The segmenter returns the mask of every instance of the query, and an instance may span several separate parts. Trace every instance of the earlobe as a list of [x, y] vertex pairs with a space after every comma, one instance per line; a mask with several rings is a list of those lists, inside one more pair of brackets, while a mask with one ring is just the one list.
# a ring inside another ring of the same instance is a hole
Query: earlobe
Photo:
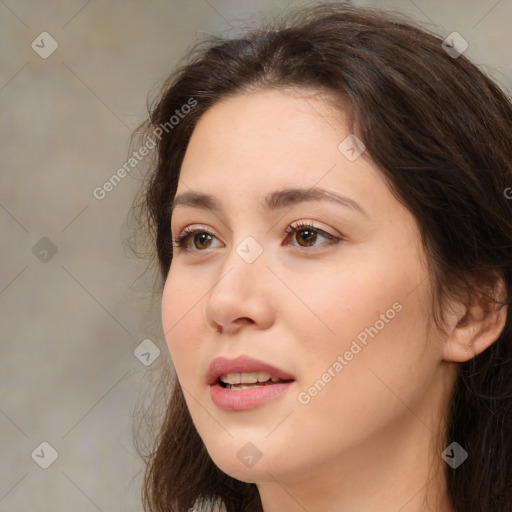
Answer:
[[448, 361], [455, 362], [465, 362], [482, 353], [498, 339], [504, 329], [508, 312], [508, 306], [503, 304], [506, 298], [504, 282], [500, 277], [493, 290], [494, 302], [487, 297], [482, 295], [470, 306], [461, 307], [452, 319], [452, 324], [443, 348], [443, 358]]

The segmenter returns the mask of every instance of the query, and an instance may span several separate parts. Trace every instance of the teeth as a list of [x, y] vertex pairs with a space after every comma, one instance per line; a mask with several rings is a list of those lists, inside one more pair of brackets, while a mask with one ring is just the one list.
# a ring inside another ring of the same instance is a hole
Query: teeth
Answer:
[[265, 372], [258, 372], [258, 374], [257, 378], [258, 382], [265, 382], [271, 379], [271, 375], [269, 373]]
[[237, 390], [235, 391], [241, 390], [255, 388], [261, 387], [260, 385], [256, 384], [248, 384], [232, 385], [228, 384], [227, 387], [227, 389]]
[[257, 383], [258, 381], [258, 373], [252, 372], [250, 373], [242, 373], [240, 377], [240, 383], [243, 384], [250, 384]]
[[266, 372], [250, 372], [248, 373], [231, 373], [226, 375], [222, 375], [220, 378], [221, 381], [226, 384], [254, 384], [258, 382], [263, 383], [272, 380], [272, 382], [277, 382], [281, 379], [273, 376]]
[[240, 384], [241, 380], [241, 374], [239, 373], [237, 374], [231, 374], [223, 375], [219, 378], [223, 383], [230, 384]]

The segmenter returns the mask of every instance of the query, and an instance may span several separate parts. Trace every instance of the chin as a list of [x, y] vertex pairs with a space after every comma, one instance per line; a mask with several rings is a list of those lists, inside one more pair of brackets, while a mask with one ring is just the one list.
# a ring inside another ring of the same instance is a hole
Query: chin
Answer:
[[245, 467], [240, 462], [236, 456], [232, 459], [228, 461], [225, 456], [220, 460], [213, 459], [215, 464], [222, 472], [235, 479], [247, 483], [255, 483], [269, 479], [269, 475], [266, 471], [262, 464], [260, 467], [260, 462], [251, 468], [249, 467]]
[[215, 465], [222, 471], [234, 479], [248, 483], [254, 483], [266, 481], [273, 481], [271, 475], [277, 474], [281, 472], [283, 468], [276, 464], [273, 457], [268, 456], [266, 457], [262, 454], [258, 455], [255, 448], [248, 445], [241, 448], [226, 449], [221, 447], [217, 450], [213, 451], [210, 455]]

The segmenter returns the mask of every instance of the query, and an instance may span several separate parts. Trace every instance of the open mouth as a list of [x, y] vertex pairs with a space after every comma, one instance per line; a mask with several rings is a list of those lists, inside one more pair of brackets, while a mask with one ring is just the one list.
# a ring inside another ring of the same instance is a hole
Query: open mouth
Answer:
[[280, 384], [292, 382], [294, 379], [284, 380], [277, 377], [273, 376], [266, 372], [253, 372], [249, 373], [233, 373], [220, 376], [217, 381], [219, 385], [228, 390], [242, 390], [275, 385], [276, 384]]
[[256, 408], [285, 395], [295, 381], [293, 375], [275, 366], [247, 356], [241, 355], [234, 359], [230, 359], [223, 357], [216, 358], [211, 364], [206, 377], [206, 383], [210, 388], [211, 401], [219, 408], [226, 411], [244, 411]]

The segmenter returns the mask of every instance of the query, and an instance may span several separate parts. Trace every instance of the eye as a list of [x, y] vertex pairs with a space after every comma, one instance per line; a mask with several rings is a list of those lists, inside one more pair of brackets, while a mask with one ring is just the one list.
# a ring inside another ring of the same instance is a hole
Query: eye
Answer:
[[[294, 235], [293, 239], [299, 242], [296, 246], [303, 248], [316, 247], [319, 245], [331, 245], [343, 240], [309, 223], [300, 222], [289, 226], [285, 231], [285, 235]], [[212, 240], [218, 238], [205, 228], [197, 228], [187, 227], [172, 241], [172, 245], [177, 248], [192, 252], [204, 252], [204, 250], [212, 248], [211, 244]], [[318, 237], [328, 240], [328, 243], [316, 244]], [[192, 243], [193, 248], [189, 248]]]
[[[186, 227], [172, 242], [173, 247], [174, 247], [190, 251], [201, 251], [210, 248], [210, 244], [213, 238], [217, 238], [210, 232], [203, 228], [196, 228]], [[191, 239], [196, 249], [190, 249], [189, 247]]]
[[[319, 245], [329, 245], [340, 242], [341, 238], [335, 236], [311, 224], [300, 222], [294, 225], [290, 225], [286, 230], [286, 234], [293, 235], [293, 240], [298, 240], [298, 246], [304, 248], [311, 247], [315, 247]], [[319, 236], [328, 240], [328, 243], [314, 245]], [[300, 235], [298, 239], [296, 235]]]

